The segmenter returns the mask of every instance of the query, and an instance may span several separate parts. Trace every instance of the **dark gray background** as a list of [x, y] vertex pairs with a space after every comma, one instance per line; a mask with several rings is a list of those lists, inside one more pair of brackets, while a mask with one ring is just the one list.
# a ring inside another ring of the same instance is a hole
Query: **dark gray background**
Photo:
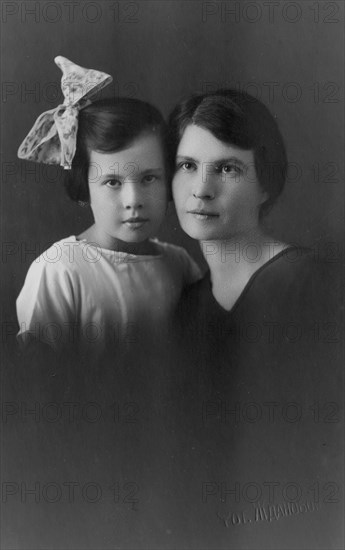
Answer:
[[[61, 73], [52, 60], [57, 55], [63, 55], [80, 65], [105, 71], [114, 76], [114, 83], [101, 95], [127, 95], [151, 101], [167, 115], [177, 101], [195, 91], [205, 91], [227, 86], [239, 86], [260, 97], [277, 117], [286, 142], [291, 169], [284, 194], [266, 221], [267, 226], [278, 238], [312, 247], [330, 262], [340, 262], [343, 237], [343, 188], [344, 126], [343, 95], [344, 73], [344, 2], [308, 1], [257, 1], [114, 1], [76, 2], [2, 2], [2, 228], [2, 262], [3, 344], [9, 344], [16, 331], [15, 302], [30, 263], [53, 242], [71, 234], [77, 234], [91, 223], [90, 212], [69, 201], [62, 187], [62, 170], [21, 161], [16, 156], [18, 147], [38, 116], [62, 101], [59, 85]], [[159, 473], [165, 448], [152, 455], [151, 485], [153, 501], [143, 503], [142, 516], [119, 503], [114, 507], [109, 490], [98, 506], [82, 501], [77, 490], [77, 504], [69, 506], [64, 500], [53, 505], [41, 500], [37, 505], [30, 498], [24, 504], [17, 495], [4, 503], [3, 541], [6, 548], [83, 548], [144, 547], [142, 541], [154, 548], [171, 549], [170, 534], [178, 548], [226, 548], [235, 544], [234, 531], [226, 529], [202, 501], [191, 497], [173, 511], [167, 501], [155, 501], [156, 487], [170, 472]], [[18, 484], [24, 480], [31, 488], [35, 481], [61, 483], [71, 480], [108, 482], [118, 479], [112, 453], [120, 448], [121, 434], [126, 442], [127, 425], [121, 424], [117, 440], [109, 441], [101, 423], [85, 423], [81, 426], [35, 422], [24, 414], [4, 424], [3, 479]], [[262, 539], [257, 540], [255, 532], [238, 546], [247, 548], [283, 548], [286, 540], [295, 541], [294, 548], [310, 549], [309, 540], [316, 540], [320, 515], [310, 513], [301, 518], [285, 518], [276, 523], [263, 522], [259, 529]], [[30, 365], [14, 384], [15, 394], [4, 392], [3, 401], [47, 402], [49, 385], [49, 365]], [[319, 549], [340, 547], [343, 495], [339, 506], [326, 506], [324, 537], [318, 544]], [[159, 238], [185, 246], [201, 262], [199, 246], [181, 232], [172, 204]], [[311, 438], [322, 446], [331, 432], [329, 424], [314, 424], [309, 418]], [[308, 457], [308, 443], [297, 425], [291, 425], [291, 442]], [[289, 454], [286, 459], [291, 482], [300, 467]], [[123, 450], [141, 467], [142, 457], [134, 447]], [[145, 432], [154, 448], [156, 434], [154, 422]], [[164, 529], [170, 520], [181, 527], [179, 533], [169, 533]], [[96, 400], [91, 386], [83, 397], [84, 402]], [[103, 467], [88, 461], [99, 452]], [[188, 454], [186, 461], [192, 471], [194, 465]], [[138, 441], [143, 437], [138, 424]], [[342, 477], [338, 470], [332, 480]], [[240, 541], [244, 531], [236, 531]], [[310, 483], [317, 481], [311, 472]], [[178, 451], [184, 457], [183, 445]], [[303, 537], [298, 537], [302, 525]]]

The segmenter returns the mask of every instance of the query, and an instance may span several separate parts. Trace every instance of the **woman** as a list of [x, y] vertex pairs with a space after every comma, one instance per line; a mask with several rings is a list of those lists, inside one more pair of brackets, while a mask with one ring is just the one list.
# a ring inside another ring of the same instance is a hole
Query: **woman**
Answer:
[[[308, 548], [330, 544], [330, 537], [340, 531], [341, 506], [332, 499], [333, 509], [324, 505], [321, 516], [315, 515], [318, 503], [312, 487], [325, 491], [331, 486], [338, 490], [336, 470], [341, 466], [336, 451], [338, 445], [341, 397], [338, 391], [341, 370], [337, 297], [330, 291], [338, 288], [336, 276], [330, 266], [317, 260], [311, 250], [278, 241], [265, 233], [262, 221], [283, 190], [287, 166], [287, 159], [283, 140], [275, 119], [261, 102], [245, 93], [233, 90], [223, 90], [209, 94], [193, 96], [176, 107], [170, 118], [172, 151], [176, 158], [173, 194], [180, 224], [188, 235], [198, 240], [209, 269], [204, 278], [189, 288], [182, 299], [178, 319], [184, 394], [181, 404], [181, 425], [185, 434], [184, 447], [194, 450], [195, 461], [186, 460], [179, 470], [188, 473], [180, 484], [192, 495], [202, 494], [203, 503], [198, 509], [199, 524], [205, 526], [205, 536], [217, 541], [219, 547], [228, 542], [228, 527], [238, 526], [230, 538], [234, 548]], [[291, 530], [291, 516], [298, 514], [302, 517]], [[324, 494], [324, 503], [331, 502]]]
[[[236, 90], [223, 90], [218, 92], [192, 97], [175, 108], [170, 118], [172, 151], [176, 158], [173, 193], [180, 224], [188, 235], [200, 241], [202, 251], [209, 268], [203, 280], [189, 288], [182, 301], [190, 324], [190, 307], [198, 309], [198, 330], [210, 336], [210, 316], [212, 311], [220, 318], [233, 321], [237, 339], [268, 343], [284, 340], [295, 342], [305, 339], [302, 323], [315, 319], [312, 314], [333, 311], [334, 305], [328, 292], [326, 296], [319, 291], [327, 291], [326, 275], [330, 273], [330, 267], [316, 258], [312, 250], [294, 245], [290, 246], [267, 235], [262, 222], [283, 190], [287, 166], [285, 146], [275, 119], [261, 102], [247, 94]], [[270, 326], [269, 320], [276, 322], [277, 326]], [[288, 318], [292, 326], [284, 325]], [[240, 321], [246, 324], [239, 328]]]

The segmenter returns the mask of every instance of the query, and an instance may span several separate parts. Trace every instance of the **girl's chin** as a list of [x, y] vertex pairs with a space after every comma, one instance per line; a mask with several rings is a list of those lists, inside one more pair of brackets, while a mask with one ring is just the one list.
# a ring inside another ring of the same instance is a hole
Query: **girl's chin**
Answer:
[[152, 238], [149, 236], [136, 236], [132, 238], [131, 237], [127, 237], [122, 239], [118, 239], [118, 240], [122, 240], [122, 242], [130, 244], [141, 243], [145, 242], [150, 238]]

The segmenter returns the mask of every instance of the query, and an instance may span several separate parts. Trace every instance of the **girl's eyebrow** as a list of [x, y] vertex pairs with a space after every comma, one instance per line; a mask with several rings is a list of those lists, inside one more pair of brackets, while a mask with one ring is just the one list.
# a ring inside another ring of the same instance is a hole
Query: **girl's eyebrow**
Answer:
[[127, 177], [127, 176], [136, 174], [145, 175], [152, 172], [157, 173], [163, 173], [164, 169], [161, 167], [152, 168], [148, 168], [142, 171], [136, 169], [136, 166], [133, 170], [133, 165], [131, 164], [128, 169], [126, 173], [120, 173], [115, 170], [112, 172], [100, 175], [102, 180], [107, 179], [118, 178], [122, 178]]
[[154, 172], [157, 173], [161, 173], [165, 170], [161, 167], [157, 167], [155, 168], [150, 168], [143, 170], [145, 171], [140, 172], [140, 174], [145, 175], [145, 174]]

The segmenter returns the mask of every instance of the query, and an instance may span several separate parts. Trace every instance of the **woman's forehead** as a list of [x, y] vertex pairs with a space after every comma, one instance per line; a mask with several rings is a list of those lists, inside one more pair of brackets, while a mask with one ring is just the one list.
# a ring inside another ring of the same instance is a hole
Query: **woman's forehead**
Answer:
[[210, 162], [225, 158], [237, 157], [244, 162], [252, 162], [254, 154], [252, 150], [245, 150], [240, 148], [235, 145], [224, 142], [215, 137], [210, 131], [202, 127], [192, 124], [191, 124], [186, 127], [179, 144], [177, 151], [177, 156], [192, 158], [196, 160], [204, 160], [207, 158]]

